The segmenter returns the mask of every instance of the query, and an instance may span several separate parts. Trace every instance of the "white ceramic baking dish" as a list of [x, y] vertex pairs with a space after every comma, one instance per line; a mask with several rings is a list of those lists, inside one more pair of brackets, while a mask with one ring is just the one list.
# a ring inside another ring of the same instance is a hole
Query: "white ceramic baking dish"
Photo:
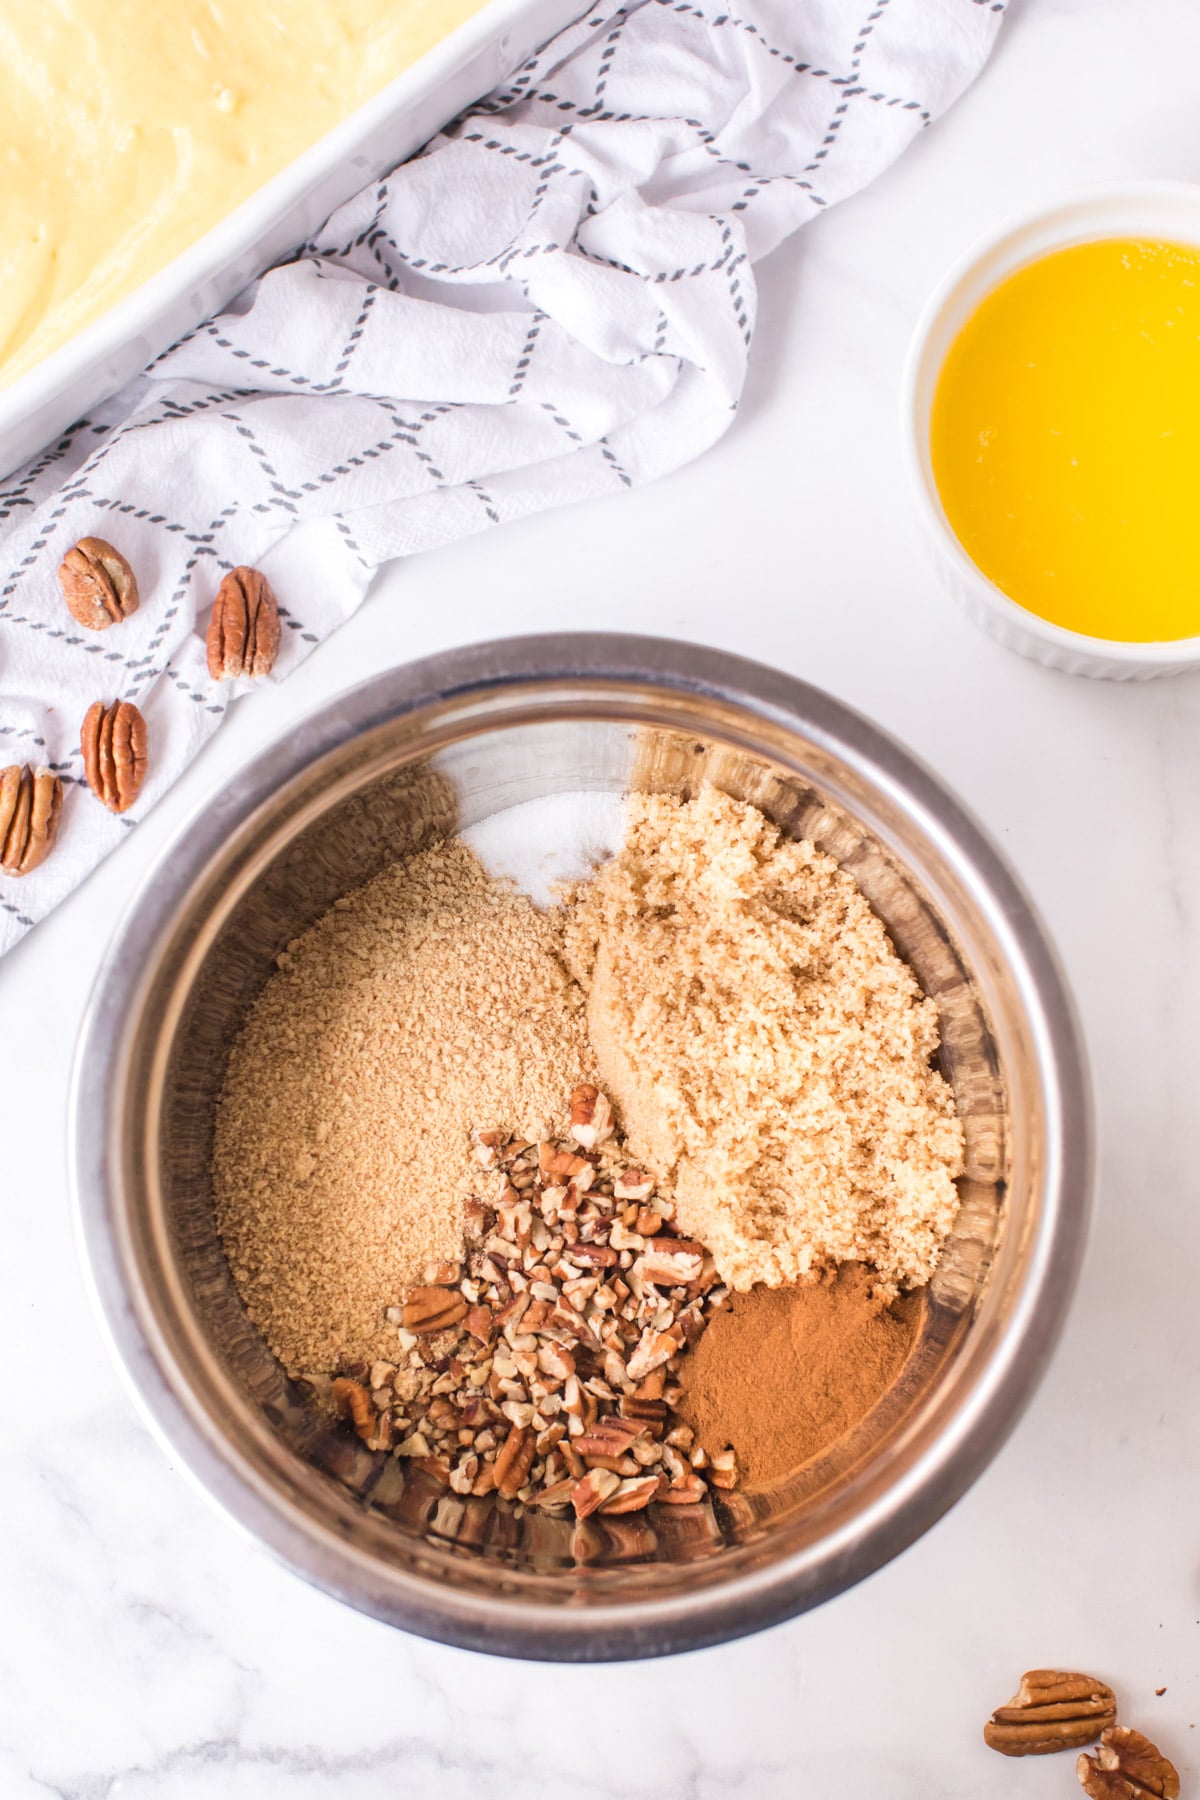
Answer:
[[536, 48], [586, 10], [586, 0], [493, 0], [152, 278], [0, 393], [0, 475], [7, 474], [130, 379], [187, 330], [220, 310], [254, 277], [306, 240], [332, 211], [376, 177], [408, 156], [460, 111], [510, 77]]

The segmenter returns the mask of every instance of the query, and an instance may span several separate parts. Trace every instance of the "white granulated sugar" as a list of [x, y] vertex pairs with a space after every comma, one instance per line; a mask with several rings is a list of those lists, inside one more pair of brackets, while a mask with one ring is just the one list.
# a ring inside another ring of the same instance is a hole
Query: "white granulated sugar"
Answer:
[[540, 907], [556, 904], [558, 885], [588, 878], [598, 864], [618, 852], [624, 841], [626, 818], [624, 797], [618, 792], [580, 790], [544, 796], [498, 812], [459, 834], [494, 878], [508, 878]]

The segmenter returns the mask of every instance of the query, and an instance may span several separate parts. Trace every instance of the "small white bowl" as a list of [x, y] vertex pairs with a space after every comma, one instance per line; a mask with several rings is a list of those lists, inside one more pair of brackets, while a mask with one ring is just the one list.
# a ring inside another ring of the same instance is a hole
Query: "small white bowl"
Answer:
[[1015, 270], [1058, 248], [1113, 236], [1162, 239], [1200, 247], [1200, 185], [1182, 182], [1144, 181], [1097, 188], [1017, 220], [975, 248], [953, 268], [932, 295], [916, 327], [906, 363], [902, 394], [902, 443], [917, 508], [941, 578], [954, 599], [977, 625], [1006, 647], [1063, 672], [1112, 679], [1143, 679], [1200, 667], [1200, 637], [1154, 642], [1126, 642], [1084, 635], [1048, 622], [1013, 601], [985, 576], [961, 546], [947, 518], [934, 479], [930, 449], [930, 417], [937, 378], [953, 340], [982, 299]]

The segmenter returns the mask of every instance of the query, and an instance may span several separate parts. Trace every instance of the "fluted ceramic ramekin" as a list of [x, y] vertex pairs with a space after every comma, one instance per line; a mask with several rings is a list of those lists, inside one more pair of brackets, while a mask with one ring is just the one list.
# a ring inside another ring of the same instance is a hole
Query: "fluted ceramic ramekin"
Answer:
[[[691, 645], [635, 637], [563, 634], [459, 649], [383, 674], [334, 699], [244, 766], [184, 829], [136, 895], [113, 940], [87, 1013], [73, 1079], [72, 1169], [85, 1253], [104, 1319], [139, 1403], [172, 1454], [228, 1512], [305, 1578], [386, 1621], [449, 1642], [508, 1654], [573, 1660], [637, 1656], [698, 1647], [764, 1626], [833, 1596], [903, 1549], [951, 1505], [995, 1454], [1036, 1384], [1064, 1317], [1082, 1249], [1091, 1171], [1088, 1085], [1072, 1008], [1039, 921], [1003, 861], [959, 803], [897, 743], [822, 692], [761, 665]], [[216, 1232], [210, 1171], [213, 1118], [229, 1047], [280, 951], [336, 899], [396, 857], [516, 804], [578, 790], [691, 793], [703, 777], [763, 809], [789, 834], [810, 838], [849, 869], [939, 1009], [942, 1068], [956, 1095], [967, 1146], [959, 1216], [931, 1285], [915, 1350], [888, 1394], [855, 1432], [768, 1494], [725, 1493], [702, 1505], [572, 1521], [455, 1494], [331, 1424], [277, 1365], [239, 1299]]]
[[902, 389], [901, 414], [903, 451], [920, 520], [944, 586], [972, 621], [1007, 648], [1066, 673], [1121, 680], [1143, 679], [1200, 667], [1200, 637], [1154, 642], [1126, 642], [1093, 637], [1052, 624], [1016, 603], [982, 573], [960, 544], [942, 506], [933, 472], [930, 445], [930, 420], [936, 383], [950, 346], [966, 321], [990, 291], [1017, 269], [1057, 249], [1108, 237], [1143, 237], [1200, 246], [1200, 185], [1168, 181], [1144, 181], [1096, 188], [1014, 221], [963, 256], [934, 291], [916, 327], [908, 355]]

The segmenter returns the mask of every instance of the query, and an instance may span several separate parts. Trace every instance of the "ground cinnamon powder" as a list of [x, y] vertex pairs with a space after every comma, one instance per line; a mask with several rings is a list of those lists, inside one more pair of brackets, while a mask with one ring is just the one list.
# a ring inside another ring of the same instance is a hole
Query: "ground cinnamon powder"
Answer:
[[913, 1347], [920, 1325], [924, 1296], [915, 1292], [888, 1304], [873, 1293], [874, 1272], [861, 1263], [843, 1264], [835, 1279], [785, 1288], [757, 1287], [730, 1297], [683, 1363], [681, 1416], [708, 1452], [734, 1445], [746, 1488], [765, 1488], [783, 1479], [856, 1427], [892, 1384]]

